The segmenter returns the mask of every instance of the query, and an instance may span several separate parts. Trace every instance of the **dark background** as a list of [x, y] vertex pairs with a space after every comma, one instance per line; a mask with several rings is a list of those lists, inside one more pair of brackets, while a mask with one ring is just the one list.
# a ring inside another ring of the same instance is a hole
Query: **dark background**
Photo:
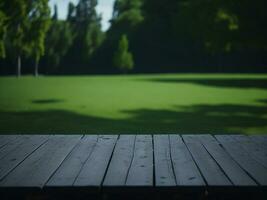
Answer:
[[[80, 0], [78, 5], [69, 4], [68, 16], [66, 20], [58, 20], [56, 8], [55, 13], [51, 13], [50, 25], [44, 42], [45, 52], [40, 60], [39, 73], [44, 74], [68, 74], [115, 74], [123, 72], [113, 65], [113, 57], [119, 41], [123, 34], [127, 35], [129, 46], [129, 52], [133, 54], [134, 68], [126, 73], [156, 73], [187, 72], [202, 73], [211, 72], [226, 73], [230, 72], [247, 73], [256, 73], [267, 72], [267, 2], [263, 0], [171, 0], [115, 0], [113, 15], [111, 26], [106, 32], [101, 31], [101, 17], [94, 11], [98, 0]], [[14, 46], [8, 43], [11, 29], [7, 28], [7, 33], [5, 37], [6, 57], [0, 60], [0, 75], [15, 74], [17, 62]], [[34, 61], [30, 55], [22, 56], [22, 74], [34, 74]]]

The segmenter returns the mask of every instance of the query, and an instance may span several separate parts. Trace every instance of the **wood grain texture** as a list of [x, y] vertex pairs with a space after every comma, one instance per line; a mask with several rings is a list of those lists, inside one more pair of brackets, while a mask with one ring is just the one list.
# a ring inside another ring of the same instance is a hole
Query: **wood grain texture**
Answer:
[[0, 138], [0, 149], [11, 141], [18, 137], [17, 135], [1, 135]]
[[36, 189], [46, 191], [55, 191], [69, 189], [76, 191], [104, 193], [117, 192], [121, 193], [129, 191], [139, 192], [164, 191], [183, 191], [187, 189], [191, 191], [210, 190], [221, 188], [241, 191], [245, 188], [261, 191], [265, 189], [267, 185], [267, 136], [221, 135], [190, 135], [166, 134], [164, 135], [62, 135], [0, 135], [0, 192], [7, 190], [13, 192], [18, 189], [22, 191], [32, 191]]
[[227, 135], [215, 135], [216, 139], [221, 143], [223, 147], [238, 164], [248, 173], [260, 184], [266, 186], [267, 184], [267, 170], [263, 165], [258, 162], [252, 157], [250, 155], [242, 146], [242, 145], [237, 142], [234, 138], [234, 137]]
[[71, 186], [73, 185], [76, 178], [79, 174], [84, 164], [90, 156], [97, 142], [98, 136], [96, 135], [87, 135], [82, 138], [71, 152], [62, 163], [60, 166], [50, 179], [46, 185], [46, 187], [56, 187], [67, 186]]
[[123, 186], [125, 185], [129, 169], [133, 158], [135, 143], [136, 136], [134, 135], [121, 135], [116, 144], [116, 146], [109, 166], [103, 185], [106, 186], [113, 186], [111, 187], [119, 186]]
[[134, 155], [133, 159], [128, 175], [126, 182], [127, 187], [128, 186], [136, 186], [140, 187], [147, 186], [153, 186], [153, 153], [152, 136], [150, 135], [137, 135], [135, 144]]
[[171, 156], [171, 151], [170, 146], [169, 135], [154, 135], [153, 139], [154, 141], [154, 155], [155, 175], [155, 185], [158, 186], [175, 186], [176, 184], [175, 176], [174, 174], [172, 161]]
[[100, 187], [102, 183], [105, 174], [115, 145], [118, 137], [117, 135], [103, 135], [98, 137], [98, 140], [90, 156], [85, 163], [82, 168], [74, 183], [76, 187], [80, 186], [84, 187], [85, 186]]
[[14, 151], [26, 142], [31, 139], [31, 135], [22, 135], [15, 138], [16, 139], [11, 140], [1, 148], [0, 153], [0, 159], [1, 159], [6, 155], [12, 152], [13, 151]]
[[27, 138], [27, 140], [25, 140], [19, 145], [14, 149], [8, 153], [2, 158], [0, 160], [0, 180], [1, 180], [12, 170], [20, 163], [26, 158], [33, 152], [48, 140], [49, 136], [41, 135], [35, 135]]
[[237, 163], [237, 162], [232, 159], [228, 153], [224, 151], [224, 149], [220, 146], [218, 142], [213, 136], [209, 135], [196, 135], [196, 136], [201, 142], [210, 154], [216, 161], [220, 166], [225, 173], [235, 186], [252, 186], [257, 184], [247, 175], [247, 174]]
[[194, 135], [183, 135], [183, 138], [196, 163], [204, 177], [208, 185], [217, 186], [228, 186], [232, 185], [232, 184], [221, 169], [217, 164], [215, 160], [211, 157], [204, 147], [199, 141], [197, 137]]
[[68, 154], [73, 148], [76, 144], [81, 136], [75, 135], [77, 136], [54, 136], [49, 139], [46, 143], [39, 148], [18, 166], [0, 182], [0, 186], [11, 187], [31, 187], [42, 188], [52, 174], [59, 166]]
[[171, 155], [173, 163], [174, 173], [175, 171], [176, 182], [178, 186], [204, 186], [205, 182], [202, 177], [189, 151], [179, 135], [170, 135]]
[[253, 141], [253, 144], [254, 142], [257, 146], [265, 151], [267, 151], [267, 136], [258, 135], [254, 135], [252, 136], [248, 136], [251, 141]]
[[[257, 143], [254, 143], [253, 140], [250, 139], [250, 137], [242, 135], [233, 135], [233, 138], [239, 142], [243, 148], [244, 149], [256, 160], [267, 168], [267, 148], [262, 148], [261, 145], [257, 145]], [[267, 147], [267, 144], [266, 145]]]

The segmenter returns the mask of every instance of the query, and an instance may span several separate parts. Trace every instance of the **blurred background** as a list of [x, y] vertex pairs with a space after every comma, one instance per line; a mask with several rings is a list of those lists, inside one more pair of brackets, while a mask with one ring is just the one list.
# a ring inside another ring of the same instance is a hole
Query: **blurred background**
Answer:
[[262, 0], [99, 0], [0, 0], [0, 133], [157, 133], [169, 132], [183, 133], [228, 133], [263, 134], [267, 132], [267, 1]]
[[[262, 0], [251, 1], [247, 0], [164, 0], [59, 0], [3, 0], [0, 4], [1, 17], [0, 28], [1, 55], [0, 70], [1, 75], [18, 73], [33, 74], [95, 74], [181, 72], [267, 72], [267, 32], [266, 1]], [[116, 59], [126, 52], [129, 53], [123, 61]], [[121, 49], [116, 56], [115, 52], [121, 45]], [[121, 66], [121, 62], [126, 62], [125, 66]], [[24, 66], [18, 71], [18, 65]]]

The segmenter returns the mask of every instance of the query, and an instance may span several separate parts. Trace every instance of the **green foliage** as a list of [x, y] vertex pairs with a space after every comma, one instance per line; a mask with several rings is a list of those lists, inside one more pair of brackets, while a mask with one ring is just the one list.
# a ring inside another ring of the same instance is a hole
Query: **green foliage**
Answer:
[[90, 58], [90, 57], [94, 52], [101, 44], [103, 40], [103, 36], [104, 36], [101, 30], [100, 24], [98, 23], [90, 23], [88, 25], [86, 33], [84, 46], [85, 58]]
[[9, 41], [11, 41], [12, 48], [13, 48], [17, 55], [23, 54], [28, 55], [30, 50], [30, 43], [29, 39], [27, 35], [30, 29], [30, 23], [29, 25], [28, 15], [30, 11], [30, 5], [27, 0], [4, 0], [3, 5], [3, 7], [6, 13], [7, 17], [7, 24]]
[[141, 23], [144, 19], [141, 9], [143, 3], [142, 0], [116, 0], [114, 4], [113, 16], [111, 21], [113, 24], [114, 25], [121, 24], [125, 24], [129, 28], [136, 26]]
[[[59, 65], [68, 65], [71, 63], [78, 63], [76, 70], [78, 71], [87, 67], [93, 55], [98, 48], [101, 44], [104, 39], [104, 35], [101, 29], [101, 25], [100, 23], [101, 19], [96, 12], [97, 0], [80, 0], [76, 6], [71, 2], [69, 3], [68, 10], [67, 20], [58, 20], [55, 18], [53, 18], [51, 26], [48, 33], [49, 37], [47, 37], [46, 42], [46, 58], [49, 70], [50, 71], [55, 72], [59, 70]], [[71, 69], [66, 67], [65, 70]]]
[[260, 48], [266, 45], [267, 38], [262, 35], [267, 35], [266, 24], [266, 19], [267, 15], [264, 8], [266, 8], [267, 4], [265, 0], [259, 0], [254, 2], [247, 0], [241, 2], [238, 0], [231, 1], [219, 0], [185, 0], [181, 1], [171, 0], [162, 1], [158, 0], [146, 0], [144, 8], [145, 15], [149, 21], [149, 23], [156, 22], [160, 27], [160, 24], [165, 24], [168, 30], [164, 29], [178, 40], [182, 40], [186, 38], [201, 45], [213, 54], [221, 52], [229, 52], [233, 50], [238, 50], [246, 48], [255, 48], [256, 44]]
[[5, 23], [6, 17], [4, 13], [1, 9], [1, 2], [0, 5], [0, 58], [5, 58], [6, 54], [5, 52], [4, 39], [6, 32], [6, 27]]
[[122, 35], [118, 45], [118, 48], [114, 55], [113, 62], [114, 66], [118, 68], [123, 72], [125, 73], [133, 69], [134, 65], [133, 57], [131, 53], [128, 50], [128, 40], [126, 35]]
[[142, 3], [143, 3], [142, 0], [115, 0], [114, 4], [113, 17], [114, 18], [118, 17], [120, 15], [124, 12], [126, 12], [130, 10], [137, 9], [141, 9]]
[[[75, 51], [73, 53], [74, 56], [80, 56], [74, 60], [80, 60], [81, 64], [87, 65], [91, 58], [94, 53], [100, 45], [104, 39], [104, 35], [101, 29], [101, 18], [96, 12], [97, 0], [80, 0], [74, 11], [71, 3], [69, 6], [69, 10], [68, 19], [72, 26], [72, 29], [74, 33], [74, 40], [73, 45], [71, 51]], [[79, 51], [79, 55], [75, 54]]]
[[[101, 16], [96, 12], [97, 0], [78, 0], [76, 5], [70, 1], [68, 11], [67, 20], [57, 20], [57, 8], [53, 16], [49, 16], [48, 0], [1, 0], [0, 5], [0, 57], [6, 57], [6, 61], [1, 60], [0, 65], [5, 62], [12, 66], [15, 57], [18, 61], [22, 55], [24, 63], [39, 62], [41, 57], [45, 56], [41, 63], [44, 70], [54, 68], [51, 72], [70, 73], [114, 73], [116, 69], [109, 66], [113, 64], [126, 70], [130, 69], [134, 54], [135, 72], [212, 71], [224, 70], [229, 71], [241, 71], [246, 68], [241, 65], [256, 66], [245, 69], [248, 71], [258, 67], [259, 71], [264, 71], [267, 61], [266, 57], [267, 51], [267, 14], [266, 10], [267, 0], [258, 0], [254, 2], [246, 0], [188, 0], [115, 0], [110, 29], [105, 33], [101, 31]], [[125, 33], [131, 46], [131, 54], [119, 53], [118, 42], [122, 40], [121, 35]], [[229, 68], [214, 67], [217, 66], [229, 66]], [[49, 28], [50, 20], [52, 20], [51, 27]], [[116, 56], [111, 53], [116, 51]]]
[[76, 8], [76, 15], [77, 21], [80, 21], [81, 23], [92, 22], [97, 20], [98, 18], [98, 16], [96, 12], [97, 0], [79, 0], [78, 4]]
[[48, 0], [4, 0], [1, 5], [6, 14], [7, 18], [6, 22], [8, 34], [7, 35], [7, 42], [13, 53], [18, 59], [17, 73], [20, 75], [20, 67], [21, 63], [20, 58], [22, 56], [28, 57], [32, 57], [37, 64], [40, 59], [40, 57], [44, 55], [44, 42], [47, 31], [49, 27], [50, 15], [50, 10], [48, 4]]
[[[71, 46], [73, 41], [73, 37], [71, 27], [69, 23], [64, 21], [60, 21], [54, 20], [51, 23], [50, 29], [49, 29], [48, 33], [47, 33], [49, 37], [46, 37], [46, 50], [45, 55], [46, 53], [46, 59], [48, 62], [49, 67], [51, 72], [55, 71], [55, 67], [56, 69], [68, 51]], [[50, 69], [54, 67], [53, 71]]]
[[31, 9], [31, 11], [29, 15], [30, 27], [31, 25], [30, 30], [27, 35], [30, 38], [31, 42], [31, 54], [37, 64], [39, 61], [41, 56], [43, 56], [45, 52], [45, 45], [44, 47], [45, 42], [46, 32], [48, 31], [50, 24], [50, 10], [48, 4], [48, 0], [32, 0]]
[[113, 22], [119, 24], [119, 23], [123, 23], [129, 25], [127, 26], [133, 27], [137, 25], [141, 22], [142, 22], [144, 18], [143, 17], [140, 10], [136, 9], [132, 9], [126, 12], [123, 12], [120, 16], [119, 14], [118, 18]]

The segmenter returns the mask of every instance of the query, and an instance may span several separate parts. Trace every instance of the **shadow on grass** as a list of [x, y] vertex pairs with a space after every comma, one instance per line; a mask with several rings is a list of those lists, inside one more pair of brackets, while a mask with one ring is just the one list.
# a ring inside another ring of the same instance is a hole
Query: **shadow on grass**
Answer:
[[77, 133], [112, 134], [116, 134], [131, 133], [135, 134], [142, 133], [173, 133], [192, 134], [196, 133], [200, 134], [205, 133], [237, 133], [241, 134], [247, 133], [247, 129], [252, 128], [256, 130], [253, 134], [267, 133], [267, 121], [264, 117], [266, 114], [266, 107], [229, 105], [200, 105], [198, 106], [182, 107], [182, 111], [166, 110], [152, 110], [148, 109], [130, 110], [122, 111], [131, 115], [131, 117], [126, 119], [109, 119], [84, 115], [62, 110], [56, 110], [32, 112], [0, 112], [0, 133], [32, 133], [36, 134], [41, 133], [66, 133], [73, 134]]
[[260, 100], [257, 101], [261, 103], [267, 104], [267, 99], [262, 99]]
[[64, 102], [64, 100], [58, 99], [38, 99], [36, 100], [32, 100], [31, 102], [35, 104], [48, 104], [57, 103]]
[[190, 83], [208, 86], [222, 87], [239, 88], [258, 88], [267, 89], [267, 79], [194, 79], [190, 79], [170, 78], [156, 78], [154, 79], [146, 79], [146, 81], [160, 82], [165, 83]]

